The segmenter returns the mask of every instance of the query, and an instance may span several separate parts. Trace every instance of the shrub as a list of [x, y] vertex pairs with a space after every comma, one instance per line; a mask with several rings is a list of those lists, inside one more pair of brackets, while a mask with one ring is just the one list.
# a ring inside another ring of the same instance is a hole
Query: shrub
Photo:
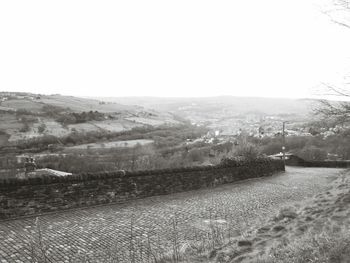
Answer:
[[326, 263], [337, 262], [347, 262], [350, 257], [350, 237], [348, 229], [344, 225], [340, 231], [331, 230], [318, 233], [309, 232], [301, 237], [294, 240], [286, 246], [282, 244], [273, 246], [269, 255], [265, 255], [262, 257], [253, 261], [256, 263], [271, 263], [294, 262], [322, 262]]
[[17, 116], [22, 115], [30, 115], [34, 114], [26, 109], [20, 108], [16, 110], [16, 114]]
[[192, 162], [196, 162], [201, 161], [203, 160], [203, 156], [200, 149], [194, 148], [190, 150], [189, 151], [187, 155], [188, 159]]
[[305, 147], [300, 151], [298, 155], [303, 159], [313, 161], [324, 161], [327, 157], [327, 151], [324, 150], [315, 146], [310, 146], [312, 147]]
[[43, 122], [40, 126], [39, 124], [38, 131], [40, 133], [42, 133], [46, 130], [46, 126]]
[[236, 148], [234, 152], [234, 156], [238, 157], [242, 157], [246, 159], [251, 160], [257, 159], [260, 154], [259, 149], [254, 145], [250, 143], [243, 143]]
[[236, 157], [228, 157], [222, 158], [221, 163], [220, 161], [220, 166], [229, 167], [235, 167], [247, 165], [260, 165], [265, 166], [263, 165], [271, 164], [277, 161], [272, 160], [272, 159], [261, 156], [258, 157], [254, 159], [248, 159], [244, 157], [240, 156]]
[[22, 132], [28, 132], [30, 129], [29, 125], [26, 121], [25, 123], [24, 121], [23, 126], [19, 131]]

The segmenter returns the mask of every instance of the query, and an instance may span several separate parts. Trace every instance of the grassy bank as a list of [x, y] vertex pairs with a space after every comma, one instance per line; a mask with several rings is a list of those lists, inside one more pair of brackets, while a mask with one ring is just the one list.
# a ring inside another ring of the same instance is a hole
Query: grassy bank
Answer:
[[349, 171], [341, 175], [327, 192], [319, 194], [310, 200], [304, 202], [293, 207], [289, 207], [281, 209], [278, 215], [274, 216], [261, 226], [248, 231], [245, 236], [239, 236], [230, 240], [224, 245], [208, 252], [206, 262], [232, 262], [277, 263], [288, 262], [292, 263], [311, 262], [322, 262], [326, 263], [343, 262], [349, 262], [350, 256], [350, 173]]

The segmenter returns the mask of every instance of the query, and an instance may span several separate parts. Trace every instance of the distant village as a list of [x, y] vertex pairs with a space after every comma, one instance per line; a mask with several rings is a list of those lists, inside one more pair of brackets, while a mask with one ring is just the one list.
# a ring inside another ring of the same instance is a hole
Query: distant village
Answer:
[[12, 99], [28, 99], [32, 100], [36, 99], [40, 99], [41, 96], [36, 94], [25, 93], [9, 92], [0, 92], [0, 102], [3, 102]]

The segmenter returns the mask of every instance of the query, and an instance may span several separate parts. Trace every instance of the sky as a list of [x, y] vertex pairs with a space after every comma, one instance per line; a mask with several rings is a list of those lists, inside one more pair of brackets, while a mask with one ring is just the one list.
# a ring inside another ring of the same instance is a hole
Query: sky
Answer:
[[84, 0], [36, 1], [0, 1], [0, 91], [22, 91], [45, 94], [58, 94], [81, 96], [109, 96], [113, 97], [128, 96], [170, 96], [181, 97], [234, 95], [239, 96], [290, 97], [311, 97], [317, 95], [321, 82], [339, 86], [343, 85], [350, 70], [350, 30], [331, 22], [329, 17], [322, 12], [331, 8], [326, 0], [232, 0], [228, 1], [186, 0], [96, 1]]

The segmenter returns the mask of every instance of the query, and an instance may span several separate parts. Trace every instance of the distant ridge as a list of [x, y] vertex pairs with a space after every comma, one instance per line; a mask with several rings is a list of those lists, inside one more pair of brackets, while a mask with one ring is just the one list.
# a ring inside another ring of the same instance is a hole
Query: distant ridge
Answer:
[[215, 97], [201, 97], [197, 98], [189, 97], [180, 98], [142, 97], [113, 97], [109, 98], [99, 97], [95, 99], [102, 99], [106, 101], [115, 102], [127, 105], [139, 105], [144, 107], [162, 111], [178, 112], [182, 107], [197, 106], [198, 111], [200, 108], [205, 112], [205, 107], [218, 110], [227, 109], [237, 111], [237, 114], [248, 113], [246, 112], [256, 111], [267, 114], [295, 114], [306, 115], [318, 101], [317, 99], [310, 99], [304, 98], [300, 99], [282, 98], [247, 97], [221, 96]]

